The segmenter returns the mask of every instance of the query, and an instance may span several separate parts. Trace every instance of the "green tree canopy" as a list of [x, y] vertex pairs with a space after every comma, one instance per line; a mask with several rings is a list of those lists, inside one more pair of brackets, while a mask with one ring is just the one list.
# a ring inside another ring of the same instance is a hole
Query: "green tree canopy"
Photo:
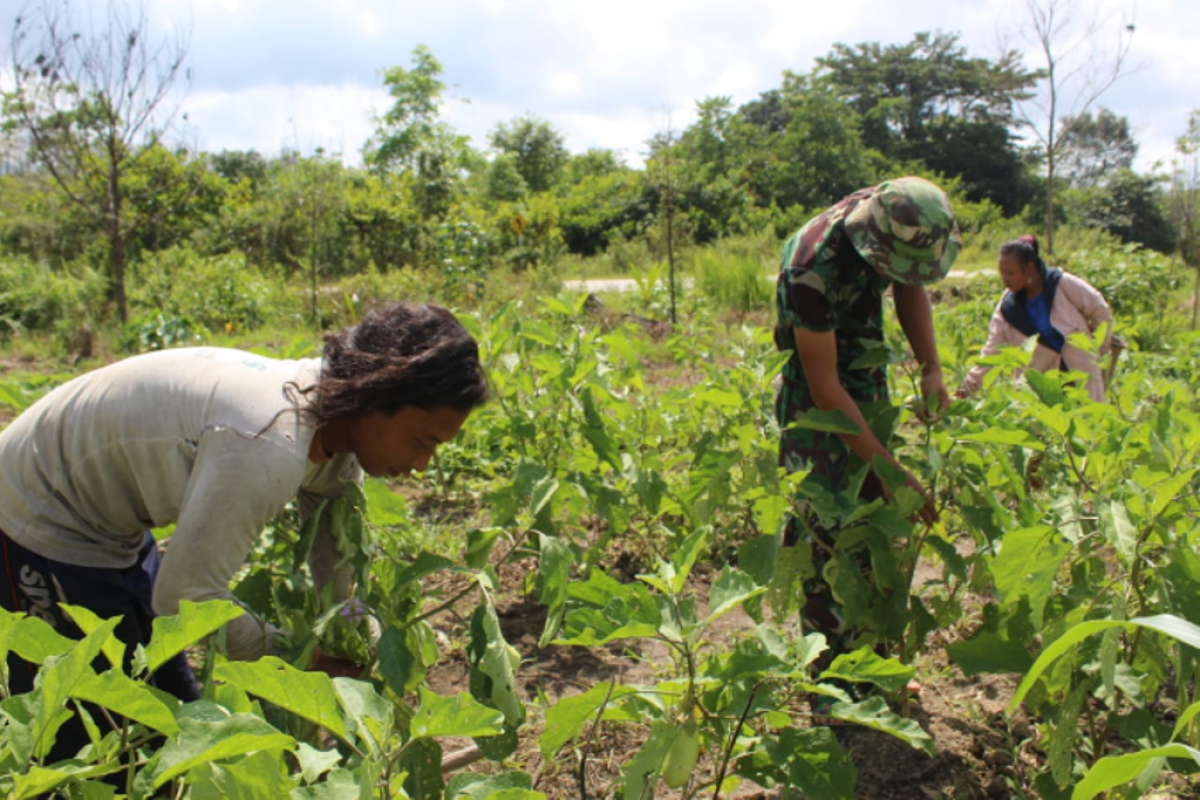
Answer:
[[1068, 186], [1087, 187], [1101, 184], [1116, 171], [1131, 169], [1138, 150], [1138, 145], [1130, 129], [1128, 119], [1102, 108], [1093, 116], [1089, 111], [1077, 117], [1065, 117], [1060, 124], [1064, 132], [1058, 156], [1058, 172]]
[[515, 159], [515, 166], [531, 192], [537, 193], [549, 190], [560, 180], [569, 158], [563, 135], [548, 122], [533, 116], [518, 117], [507, 123], [501, 123], [489, 134], [490, 145], [500, 153], [512, 155]]
[[1020, 154], [1011, 136], [1015, 102], [1027, 97], [1039, 74], [1023, 68], [1019, 53], [1010, 50], [995, 61], [970, 57], [955, 33], [919, 33], [905, 45], [865, 43], [852, 46], [838, 43], [828, 55], [818, 59], [814, 78], [849, 103], [861, 118], [862, 144], [897, 162], [921, 161], [932, 171], [962, 176], [964, 189], [972, 200], [989, 198], [1012, 214], [1026, 202]]

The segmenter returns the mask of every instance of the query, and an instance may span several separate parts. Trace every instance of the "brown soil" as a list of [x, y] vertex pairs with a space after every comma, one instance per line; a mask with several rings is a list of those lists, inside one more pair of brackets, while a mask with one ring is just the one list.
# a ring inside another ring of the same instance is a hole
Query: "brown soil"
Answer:
[[[998, 798], [1030, 796], [1033, 779], [1041, 769], [1041, 754], [1033, 747], [1034, 729], [1025, 717], [1006, 718], [1003, 712], [1017, 684], [1014, 676], [965, 677], [944, 657], [944, 646], [954, 638], [942, 632], [920, 663], [921, 694], [910, 703], [910, 714], [933, 736], [938, 750], [933, 758], [886, 734], [859, 727], [838, 727], [836, 734], [858, 770], [856, 798]], [[526, 577], [537, 565], [530, 559], [496, 565], [502, 582], [497, 606], [505, 638], [520, 651], [524, 660], [518, 676], [530, 718], [521, 731], [521, 747], [504, 768], [520, 769], [536, 777], [535, 788], [551, 798], [608, 798], [621, 777], [621, 768], [633, 758], [648, 733], [648, 727], [604, 723], [587, 744], [577, 749], [567, 748], [547, 762], [537, 746], [542, 730], [541, 709], [565, 697], [581, 693], [602, 682], [646, 684], [663, 678], [671, 661], [665, 647], [652, 642], [634, 648], [616, 644], [603, 648], [537, 647], [546, 616], [545, 608], [521, 595]], [[456, 614], [445, 614], [433, 620], [443, 646], [443, 657], [429, 674], [432, 690], [448, 694], [466, 690], [468, 668], [462, 644], [466, 632], [463, 618], [470, 610], [467, 604]], [[719, 619], [708, 636], [718, 646], [735, 642], [752, 628], [752, 621], [739, 611]], [[794, 790], [766, 789], [746, 781], [734, 791], [720, 796], [740, 800], [801, 797]], [[698, 574], [692, 579], [698, 596], [707, 597], [711, 575]], [[918, 571], [919, 583], [940, 576], [940, 570], [924, 564]], [[446, 754], [470, 746], [469, 740], [442, 741]], [[466, 769], [488, 773], [501, 768], [482, 760]], [[715, 765], [702, 758], [697, 772], [711, 778]], [[660, 790], [655, 797], [681, 797], [679, 792]], [[580, 755], [585, 756], [581, 784]], [[711, 789], [698, 796], [711, 797]]]

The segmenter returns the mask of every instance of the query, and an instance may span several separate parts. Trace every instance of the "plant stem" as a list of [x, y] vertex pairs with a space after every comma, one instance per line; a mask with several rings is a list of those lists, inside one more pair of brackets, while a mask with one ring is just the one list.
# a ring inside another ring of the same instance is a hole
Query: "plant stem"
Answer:
[[586, 775], [587, 749], [593, 743], [598, 731], [604, 713], [615, 689], [616, 682], [614, 678], [610, 683], [605, 699], [601, 704], [583, 745], [579, 751], [579, 764], [577, 778], [580, 794], [580, 800], [587, 800]]
[[723, 753], [721, 766], [716, 776], [713, 800], [719, 800], [722, 783], [726, 774], [734, 747], [747, 718], [758, 690], [761, 685], [761, 681], [755, 684], [752, 688], [742, 713], [730, 736], [729, 741]]

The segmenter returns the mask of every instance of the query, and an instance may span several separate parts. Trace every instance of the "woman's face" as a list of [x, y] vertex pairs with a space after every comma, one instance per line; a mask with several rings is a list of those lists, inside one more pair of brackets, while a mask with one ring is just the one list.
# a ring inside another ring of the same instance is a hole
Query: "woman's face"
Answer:
[[1027, 287], [1029, 279], [1034, 269], [1032, 264], [1023, 264], [1015, 254], [1011, 253], [999, 255], [999, 273], [1005, 288], [1013, 292], [1018, 292]]
[[379, 410], [361, 418], [345, 420], [344, 441], [348, 451], [353, 453], [366, 473], [374, 477], [398, 477], [422, 471], [427, 467], [438, 446], [455, 438], [470, 413], [445, 406], [428, 410], [413, 406], [405, 406], [391, 415]]

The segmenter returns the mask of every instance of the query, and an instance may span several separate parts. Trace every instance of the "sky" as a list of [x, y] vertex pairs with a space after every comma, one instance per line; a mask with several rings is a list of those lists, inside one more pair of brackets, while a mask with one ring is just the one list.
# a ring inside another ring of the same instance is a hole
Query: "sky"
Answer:
[[[361, 148], [373, 130], [372, 116], [389, 107], [379, 71], [393, 65], [410, 66], [413, 48], [424, 43], [442, 64], [450, 95], [442, 116], [481, 149], [495, 125], [527, 114], [545, 119], [562, 132], [571, 152], [610, 147], [635, 166], [642, 162], [648, 138], [670, 126], [678, 131], [693, 121], [696, 100], [727, 94], [737, 106], [780, 84], [783, 70], [805, 72], [837, 42], [901, 44], [922, 30], [958, 33], [971, 56], [996, 58], [1003, 35], [1035, 65], [1036, 51], [1019, 37], [1027, 0], [707, 0], [324, 0], [148, 0], [152, 25], [188, 31], [192, 80], [180, 103], [188, 138], [203, 150], [255, 149], [270, 157], [287, 148], [311, 154], [318, 146], [352, 164], [361, 162]], [[1200, 27], [1200, 4], [1194, 0], [1142, 0], [1137, 4], [1107, 0], [1081, 0], [1080, 15], [1104, 19], [1104, 26], [1082, 46], [1108, 46], [1129, 23], [1136, 24], [1130, 61], [1139, 67], [1103, 97], [1101, 104], [1129, 118], [1141, 147], [1138, 169], [1168, 158], [1191, 110], [1200, 107], [1200, 51], [1191, 38]], [[13, 21], [27, 0], [0, 0], [0, 44], [7, 65]], [[108, 0], [69, 0], [75, 9], [101, 11]]]

